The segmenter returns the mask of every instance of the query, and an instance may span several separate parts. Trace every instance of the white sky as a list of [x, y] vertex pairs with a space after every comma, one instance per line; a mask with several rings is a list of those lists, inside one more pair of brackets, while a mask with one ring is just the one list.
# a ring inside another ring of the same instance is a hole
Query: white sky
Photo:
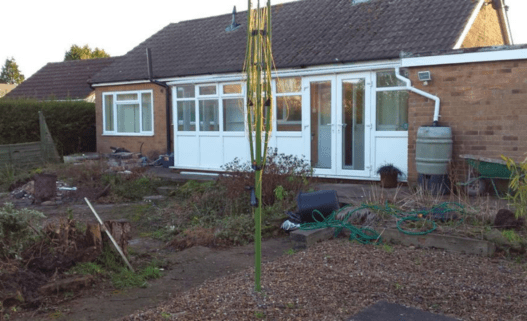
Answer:
[[[230, 13], [235, 4], [239, 12], [247, 9], [247, 0], [157, 0], [153, 1], [123, 0], [97, 0], [83, 1], [61, 0], [8, 0], [1, 4], [2, 30], [0, 34], [0, 69], [4, 64], [6, 59], [14, 57], [21, 71], [27, 79], [47, 63], [63, 61], [65, 52], [74, 44], [81, 46], [88, 44], [92, 49], [96, 47], [103, 49], [112, 56], [123, 55], [140, 43], [170, 23], [179, 21]], [[527, 43], [527, 20], [524, 15], [527, 11], [527, 0], [506, 0], [509, 9], [509, 16], [515, 44]], [[296, 0], [272, 0], [272, 4], [291, 2]]]

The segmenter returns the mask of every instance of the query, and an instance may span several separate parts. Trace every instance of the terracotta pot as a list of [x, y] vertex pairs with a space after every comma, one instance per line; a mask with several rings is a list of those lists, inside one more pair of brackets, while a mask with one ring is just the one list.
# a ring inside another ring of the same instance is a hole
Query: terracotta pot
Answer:
[[381, 186], [384, 188], [393, 188], [397, 187], [398, 179], [398, 174], [396, 173], [389, 174], [383, 173], [380, 174], [381, 182]]

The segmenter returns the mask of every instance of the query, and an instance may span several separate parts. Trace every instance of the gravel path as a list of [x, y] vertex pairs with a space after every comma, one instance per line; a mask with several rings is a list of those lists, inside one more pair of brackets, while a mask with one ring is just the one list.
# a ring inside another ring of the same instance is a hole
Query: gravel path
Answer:
[[344, 320], [380, 300], [396, 303], [466, 320], [527, 320], [527, 266], [502, 259], [471, 256], [430, 249], [414, 249], [400, 246], [388, 247], [356, 244], [340, 239], [320, 243], [308, 250], [285, 256], [262, 266], [262, 293], [253, 292], [253, 270], [249, 270], [207, 282], [156, 308], [129, 316], [122, 320]]

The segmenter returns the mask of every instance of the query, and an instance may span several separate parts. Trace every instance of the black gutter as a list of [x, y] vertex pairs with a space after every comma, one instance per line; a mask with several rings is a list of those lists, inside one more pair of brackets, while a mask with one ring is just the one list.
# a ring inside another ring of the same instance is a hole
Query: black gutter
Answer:
[[171, 155], [171, 140], [170, 129], [171, 125], [170, 108], [170, 88], [167, 84], [153, 79], [152, 69], [152, 65], [151, 52], [149, 47], [146, 50], [147, 59], [148, 73], [149, 81], [154, 84], [164, 87], [166, 90], [166, 124], [167, 146], [167, 155]]

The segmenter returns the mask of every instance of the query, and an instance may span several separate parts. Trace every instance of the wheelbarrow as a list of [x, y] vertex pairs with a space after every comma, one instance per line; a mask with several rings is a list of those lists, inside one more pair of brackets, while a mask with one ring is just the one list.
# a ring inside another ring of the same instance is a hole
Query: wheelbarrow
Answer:
[[466, 190], [468, 194], [473, 196], [477, 195], [481, 195], [489, 191], [491, 186], [498, 197], [500, 193], [503, 189], [508, 190], [508, 183], [511, 176], [511, 172], [507, 167], [506, 162], [502, 160], [494, 159], [472, 155], [465, 154], [460, 156], [463, 160], [464, 158], [469, 167], [467, 182], [459, 184], [466, 186]]

